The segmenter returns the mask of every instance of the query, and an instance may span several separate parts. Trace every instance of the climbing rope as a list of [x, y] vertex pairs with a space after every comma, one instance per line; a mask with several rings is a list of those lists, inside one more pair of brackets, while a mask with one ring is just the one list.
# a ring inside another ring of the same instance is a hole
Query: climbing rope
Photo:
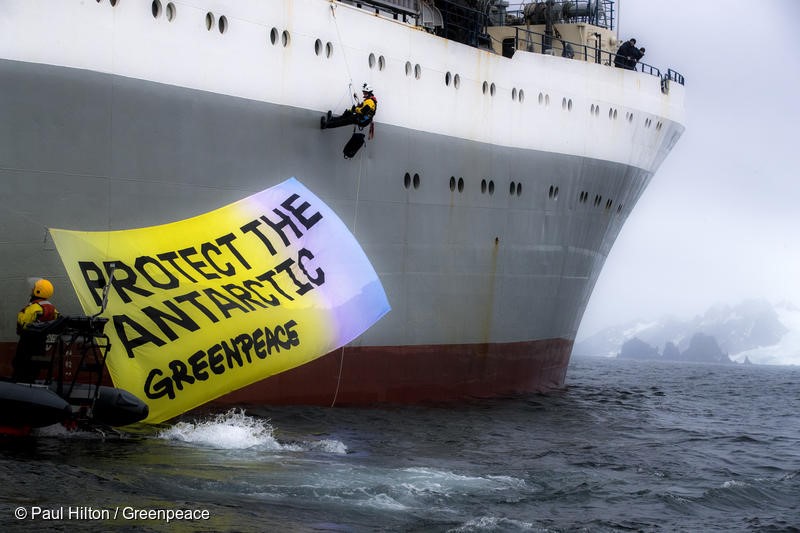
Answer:
[[334, 0], [331, 0], [330, 8], [337, 34], [339, 46], [342, 52], [342, 56], [344, 61], [348, 79], [349, 80], [348, 89], [348, 94], [353, 104], [357, 104], [357, 99], [353, 91], [353, 79], [347, 58], [347, 55], [336, 16], [336, 11], [337, 5]]

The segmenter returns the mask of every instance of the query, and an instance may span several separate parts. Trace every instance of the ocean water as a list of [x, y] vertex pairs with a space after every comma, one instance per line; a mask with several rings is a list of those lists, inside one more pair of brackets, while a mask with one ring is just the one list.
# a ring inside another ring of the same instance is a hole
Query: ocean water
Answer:
[[698, 365], [574, 358], [564, 391], [547, 395], [474, 402], [467, 405], [365, 409], [293, 407], [204, 412], [172, 424], [138, 429], [121, 437], [43, 429], [35, 438], [0, 438], [0, 528], [4, 530], [271, 531], [800, 531], [800, 367]]

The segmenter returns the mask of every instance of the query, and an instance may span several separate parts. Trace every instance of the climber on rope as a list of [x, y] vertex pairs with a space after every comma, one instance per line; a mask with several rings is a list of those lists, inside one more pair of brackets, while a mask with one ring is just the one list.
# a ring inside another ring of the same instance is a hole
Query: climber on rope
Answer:
[[320, 125], [321, 129], [335, 128], [348, 125], [354, 125], [361, 129], [365, 128], [371, 124], [377, 108], [377, 100], [374, 95], [372, 87], [365, 82], [362, 87], [363, 98], [361, 103], [354, 105], [339, 116], [332, 116], [332, 112], [328, 110], [327, 115], [321, 117]]

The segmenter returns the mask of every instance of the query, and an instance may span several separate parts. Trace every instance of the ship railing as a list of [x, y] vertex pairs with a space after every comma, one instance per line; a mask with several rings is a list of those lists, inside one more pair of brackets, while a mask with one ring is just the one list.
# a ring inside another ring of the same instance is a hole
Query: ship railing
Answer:
[[495, 25], [512, 25], [541, 24], [552, 23], [585, 23], [611, 30], [614, 30], [614, 23], [616, 16], [614, 0], [566, 0], [532, 1], [528, 1], [509, 3], [506, 8], [491, 19]]
[[407, 23], [417, 23], [419, 19], [423, 14], [419, 0], [336, 0], [342, 3], [354, 6], [358, 8], [373, 11], [376, 15], [387, 14], [392, 18]]
[[[595, 46], [568, 41], [554, 35], [549, 35], [524, 28], [514, 27], [514, 37], [507, 38], [497, 44], [496, 39], [492, 38], [493, 42], [502, 49], [502, 55], [510, 58], [518, 50], [549, 55], [559, 56], [570, 59], [592, 62], [614, 67], [617, 54]], [[684, 85], [684, 76], [670, 68], [665, 75], [656, 67], [643, 62], [637, 62], [631, 69]]]

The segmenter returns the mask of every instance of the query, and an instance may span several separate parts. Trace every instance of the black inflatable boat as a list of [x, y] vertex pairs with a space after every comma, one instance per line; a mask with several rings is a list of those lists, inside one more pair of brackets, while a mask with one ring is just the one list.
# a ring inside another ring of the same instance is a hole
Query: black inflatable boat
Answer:
[[31, 429], [60, 423], [71, 429], [125, 426], [145, 419], [148, 415], [148, 406], [130, 392], [103, 384], [105, 377], [106, 357], [110, 346], [108, 337], [103, 333], [107, 318], [76, 316], [63, 317], [26, 332], [21, 342], [30, 353], [18, 355], [14, 363], [25, 367], [26, 379], [0, 381], [0, 435], [27, 435]]

